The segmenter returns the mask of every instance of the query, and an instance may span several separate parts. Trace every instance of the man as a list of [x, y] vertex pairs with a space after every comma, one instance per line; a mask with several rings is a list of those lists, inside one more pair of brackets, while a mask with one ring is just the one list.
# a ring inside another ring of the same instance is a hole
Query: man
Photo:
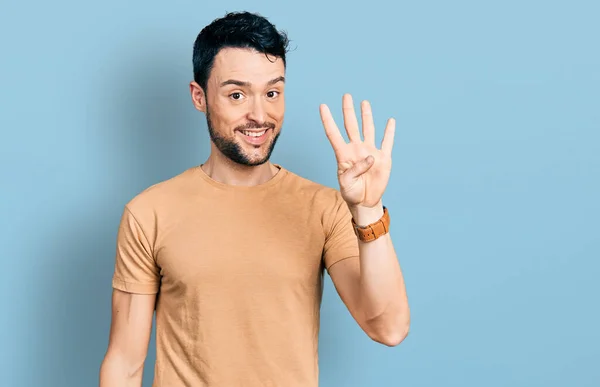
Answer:
[[205, 163], [146, 189], [126, 204], [119, 230], [113, 287], [112, 316], [109, 344], [100, 372], [100, 387], [140, 386], [154, 313], [156, 309], [156, 356], [154, 387], [247, 386], [309, 387], [318, 385], [318, 349], [319, 313], [325, 269], [354, 319], [373, 340], [388, 346], [398, 345], [408, 333], [409, 311], [402, 275], [388, 231], [390, 217], [381, 200], [390, 175], [395, 121], [389, 120], [380, 150], [375, 146], [373, 120], [368, 102], [362, 103], [362, 141], [350, 95], [343, 97], [344, 120], [350, 143], [345, 143], [326, 105], [320, 111], [327, 136], [333, 147], [338, 165], [340, 191], [311, 182], [269, 161], [284, 120], [284, 96], [287, 38], [263, 17], [248, 13], [231, 13], [203, 28], [194, 45], [194, 81], [189, 85], [194, 106], [206, 115], [211, 141], [211, 153]]

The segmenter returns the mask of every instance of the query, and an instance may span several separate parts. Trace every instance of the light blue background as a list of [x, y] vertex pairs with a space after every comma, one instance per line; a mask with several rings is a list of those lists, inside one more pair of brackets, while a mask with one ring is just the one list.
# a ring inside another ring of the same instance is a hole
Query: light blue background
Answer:
[[[290, 34], [293, 50], [289, 55], [286, 123], [273, 160], [317, 182], [337, 187], [334, 157], [319, 120], [318, 103], [328, 103], [340, 121], [342, 93], [372, 101], [380, 141], [385, 120], [392, 115], [398, 120], [392, 179], [384, 198], [392, 213], [392, 235], [406, 279], [412, 311], [411, 334], [398, 348], [387, 348], [370, 341], [352, 320], [328, 280], [324, 302], [321, 341], [321, 385], [325, 387], [384, 386], [541, 386], [600, 386], [600, 284], [600, 50], [599, 3], [591, 1], [435, 1], [301, 2], [231, 1], [106, 1], [98, 2], [64, 1], [4, 1], [0, 9], [1, 247], [0, 378], [2, 386], [95, 386], [108, 338], [112, 270], [117, 227], [123, 205], [140, 190], [205, 160], [210, 149], [204, 116], [193, 109], [188, 92], [193, 41], [202, 27], [226, 11], [245, 9], [261, 12]], [[150, 386], [155, 351], [150, 349], [144, 386]]]

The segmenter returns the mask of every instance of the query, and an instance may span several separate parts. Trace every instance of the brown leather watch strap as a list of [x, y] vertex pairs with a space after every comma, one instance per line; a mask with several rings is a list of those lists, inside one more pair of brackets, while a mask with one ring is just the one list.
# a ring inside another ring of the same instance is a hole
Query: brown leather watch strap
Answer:
[[369, 242], [375, 240], [381, 236], [389, 232], [390, 219], [388, 211], [384, 205], [384, 213], [382, 217], [377, 221], [366, 226], [362, 227], [358, 226], [352, 218], [352, 223], [355, 233], [360, 240], [364, 242]]

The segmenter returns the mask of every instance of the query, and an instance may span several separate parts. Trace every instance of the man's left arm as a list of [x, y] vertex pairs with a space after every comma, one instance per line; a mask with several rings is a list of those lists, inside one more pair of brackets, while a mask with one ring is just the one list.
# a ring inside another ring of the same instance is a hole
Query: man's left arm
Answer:
[[[375, 129], [371, 107], [368, 101], [362, 101], [361, 106], [362, 130], [359, 126], [351, 95], [345, 94], [342, 99], [342, 105], [344, 124], [348, 138], [346, 143], [326, 104], [320, 105], [320, 113], [327, 137], [331, 143], [337, 162], [337, 171], [341, 195], [348, 207], [337, 230], [344, 241], [352, 241], [354, 230], [349, 220], [350, 214], [358, 227], [366, 226], [378, 221], [384, 213], [382, 202], [382, 198], [390, 178], [392, 163], [392, 151], [395, 129], [395, 119], [388, 119], [380, 149], [375, 144]], [[387, 229], [374, 240], [364, 241], [359, 238], [359, 257], [344, 259], [332, 264], [328, 271], [340, 296], [361, 328], [375, 341], [391, 346], [397, 345], [406, 337], [409, 328], [410, 316], [404, 281], [389, 233]]]
[[[390, 234], [386, 233], [375, 240], [368, 242], [358, 241], [359, 247], [359, 258], [352, 258], [339, 261], [330, 267], [328, 271], [338, 293], [353, 317], [369, 337], [375, 341], [388, 346], [395, 346], [401, 343], [408, 334], [410, 323], [410, 313], [403, 275], [393, 245]], [[383, 216], [383, 206], [379, 205], [371, 208], [355, 207], [350, 209], [357, 226], [365, 226], [375, 222]]]

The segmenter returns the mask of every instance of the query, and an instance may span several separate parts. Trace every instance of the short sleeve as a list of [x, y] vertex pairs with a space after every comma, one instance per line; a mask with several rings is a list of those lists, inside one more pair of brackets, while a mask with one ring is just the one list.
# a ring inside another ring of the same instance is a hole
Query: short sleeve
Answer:
[[329, 270], [332, 265], [342, 260], [349, 258], [354, 258], [359, 256], [359, 249], [357, 236], [354, 232], [352, 224], [352, 216], [347, 204], [342, 197], [339, 191], [335, 191], [335, 198], [332, 204], [328, 206], [327, 212], [324, 216], [325, 240], [323, 256], [326, 269]]
[[118, 230], [115, 268], [112, 282], [112, 286], [116, 289], [131, 293], [154, 294], [158, 292], [160, 280], [160, 272], [152, 253], [152, 248], [141, 226], [138, 222], [129, 208], [125, 207]]

